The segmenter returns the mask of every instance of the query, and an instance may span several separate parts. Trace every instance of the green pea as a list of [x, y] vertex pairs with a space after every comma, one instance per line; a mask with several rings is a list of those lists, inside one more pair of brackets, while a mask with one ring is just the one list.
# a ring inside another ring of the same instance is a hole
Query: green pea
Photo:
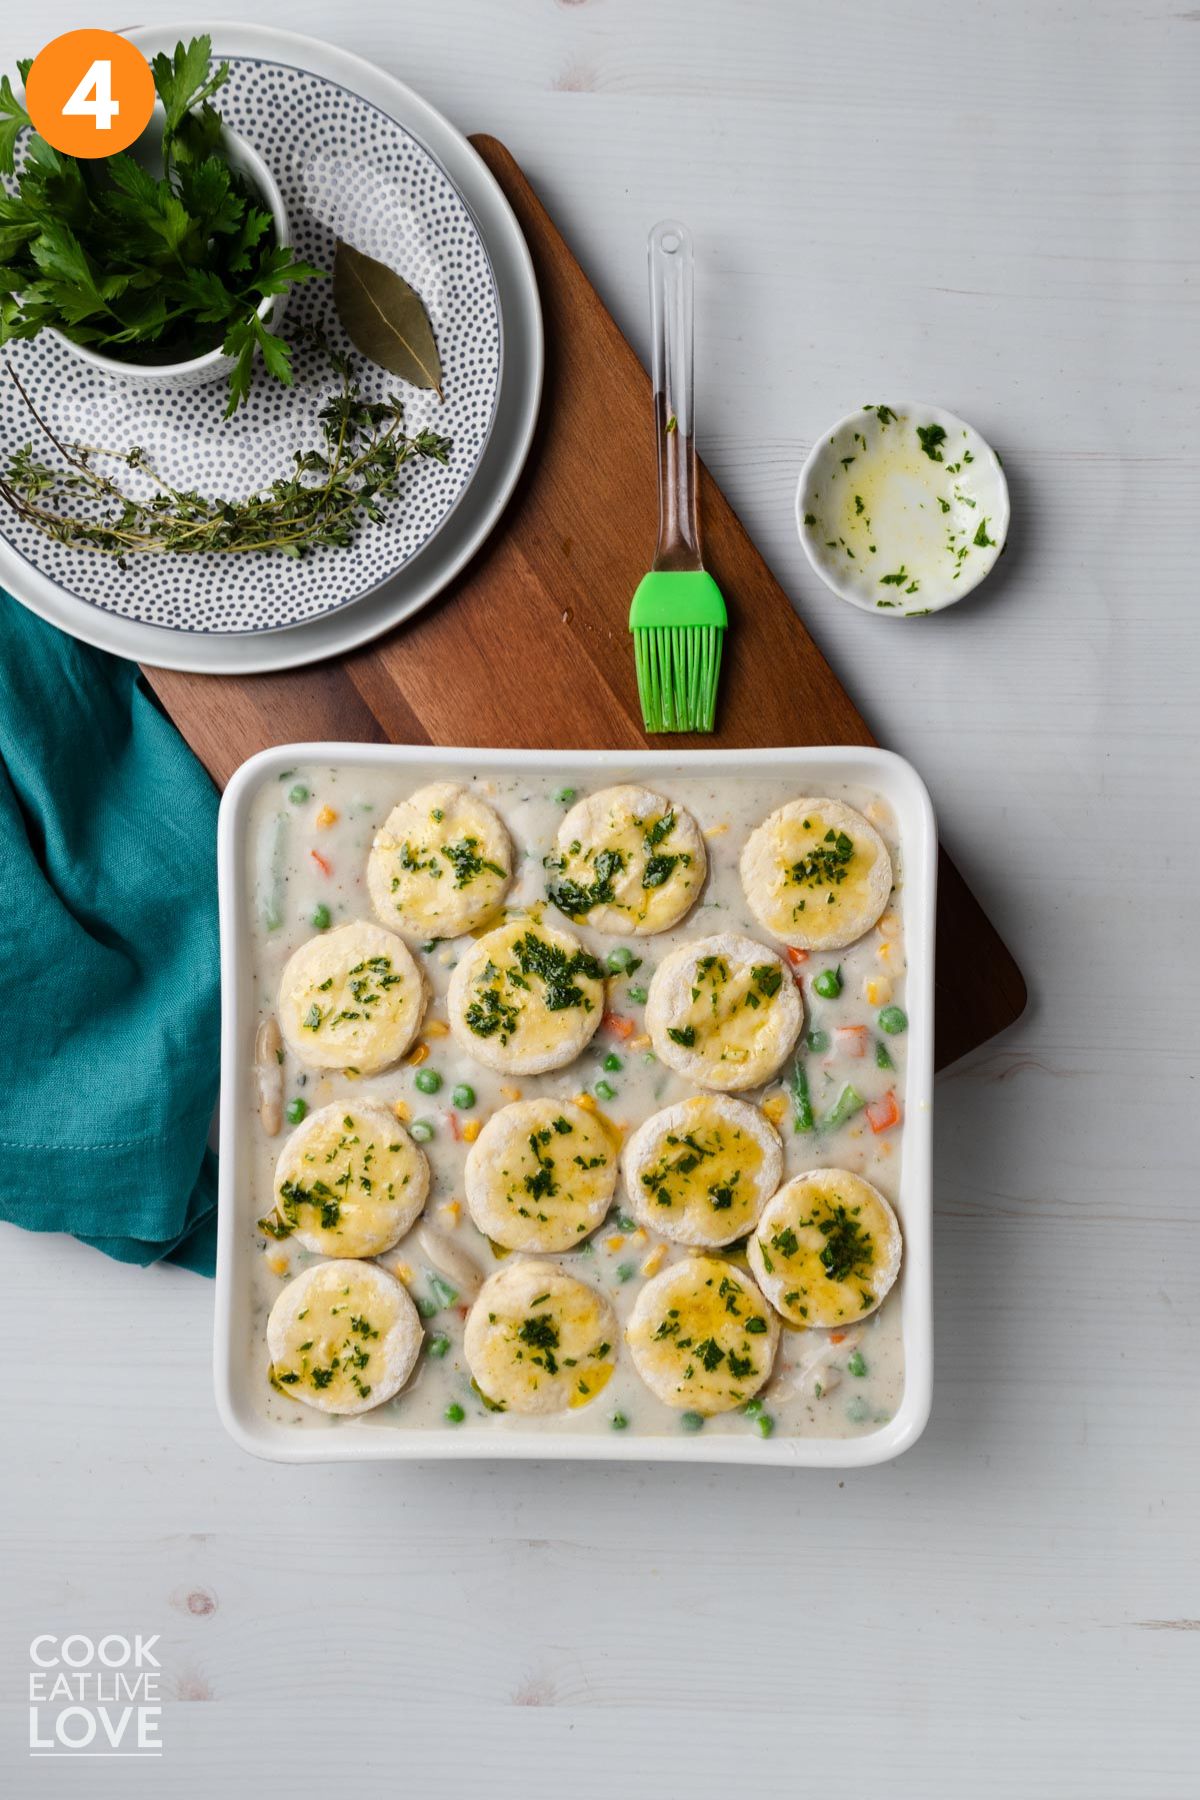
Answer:
[[837, 968], [823, 970], [815, 978], [813, 984], [814, 991], [822, 998], [831, 999], [837, 998], [841, 993], [843, 985], [840, 964]]
[[612, 1414], [611, 1423], [612, 1429], [620, 1431], [627, 1428], [629, 1422], [627, 1416], [620, 1412]]
[[448, 1335], [441, 1333], [430, 1338], [426, 1346], [428, 1357], [435, 1359], [440, 1359], [446, 1357], [451, 1345], [451, 1341]]
[[474, 1107], [476, 1100], [475, 1090], [468, 1084], [464, 1083], [456, 1086], [453, 1091], [451, 1096], [453, 1104], [457, 1109], [466, 1110]]
[[685, 1432], [694, 1433], [702, 1430], [705, 1422], [703, 1415], [694, 1411], [686, 1411], [680, 1414], [679, 1424]]
[[319, 903], [315, 908], [311, 916], [311, 923], [316, 930], [323, 931], [327, 929], [331, 922], [331, 915], [329, 907], [323, 903]]
[[865, 1359], [860, 1351], [856, 1349], [849, 1357], [847, 1363], [848, 1372], [853, 1376], [860, 1378], [866, 1376], [868, 1369]]
[[605, 1056], [603, 1063], [603, 1067], [606, 1071], [613, 1072], [620, 1071], [623, 1067], [622, 1059], [616, 1054], [611, 1052]]
[[762, 1412], [757, 1416], [756, 1423], [760, 1435], [764, 1438], [771, 1436], [775, 1428], [774, 1418], [766, 1412]]
[[755, 1420], [763, 1411], [763, 1402], [756, 1398], [745, 1403], [741, 1410], [745, 1416]]
[[619, 1210], [614, 1217], [614, 1221], [618, 1230], [627, 1234], [633, 1232], [637, 1227], [637, 1221], [630, 1215]]
[[429, 1120], [422, 1118], [416, 1120], [408, 1127], [409, 1135], [415, 1142], [424, 1143], [429, 1141], [435, 1136], [435, 1128]]
[[893, 1005], [884, 1008], [878, 1015], [879, 1028], [889, 1035], [895, 1035], [903, 1033], [907, 1029], [908, 1021], [907, 1016], [903, 1009]]
[[574, 787], [563, 786], [556, 790], [552, 797], [555, 803], [563, 805], [570, 805], [576, 799], [577, 791]]
[[417, 1089], [424, 1094], [431, 1095], [437, 1093], [442, 1085], [442, 1077], [436, 1070], [422, 1067], [418, 1069], [414, 1078], [414, 1082]]
[[307, 1102], [301, 1097], [297, 1096], [288, 1103], [285, 1113], [286, 1119], [290, 1124], [297, 1125], [302, 1122], [308, 1111]]
[[465, 1413], [463, 1408], [458, 1402], [451, 1402], [445, 1409], [444, 1417], [448, 1422], [456, 1424], [464, 1421]]
[[619, 946], [607, 954], [606, 963], [608, 970], [615, 974], [627, 972], [633, 968], [640, 965], [640, 959], [635, 958], [632, 951], [627, 946]]
[[807, 1047], [812, 1054], [821, 1054], [828, 1050], [830, 1042], [829, 1033], [821, 1029], [816, 1029], [808, 1033], [807, 1040]]
[[861, 1396], [855, 1396], [848, 1402], [845, 1412], [846, 1417], [849, 1422], [858, 1424], [866, 1422], [870, 1416], [870, 1408], [866, 1400]]
[[886, 1047], [881, 1040], [876, 1040], [875, 1047], [875, 1058], [876, 1066], [885, 1070], [890, 1070], [894, 1068], [894, 1063]]
[[630, 1001], [636, 1004], [644, 1004], [647, 999], [647, 990], [641, 986], [630, 985], [627, 991]]
[[293, 804], [300, 805], [307, 801], [309, 797], [309, 790], [307, 786], [301, 783], [297, 783], [290, 789], [288, 797]]
[[616, 1096], [616, 1092], [608, 1082], [602, 1079], [595, 1084], [594, 1090], [596, 1097], [606, 1102], [613, 1100]]
[[632, 1279], [635, 1273], [635, 1265], [631, 1263], [626, 1262], [618, 1265], [616, 1272], [618, 1279], [623, 1285]]

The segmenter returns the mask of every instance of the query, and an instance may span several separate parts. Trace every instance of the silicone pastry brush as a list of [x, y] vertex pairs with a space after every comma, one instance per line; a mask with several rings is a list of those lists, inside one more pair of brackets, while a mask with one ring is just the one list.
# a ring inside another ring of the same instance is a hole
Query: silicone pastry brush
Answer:
[[693, 427], [693, 254], [690, 233], [679, 223], [664, 221], [653, 227], [648, 242], [654, 418], [657, 447], [659, 530], [653, 567], [637, 586], [630, 612], [640, 701], [647, 733], [712, 731], [727, 611], [720, 589], [702, 564]]

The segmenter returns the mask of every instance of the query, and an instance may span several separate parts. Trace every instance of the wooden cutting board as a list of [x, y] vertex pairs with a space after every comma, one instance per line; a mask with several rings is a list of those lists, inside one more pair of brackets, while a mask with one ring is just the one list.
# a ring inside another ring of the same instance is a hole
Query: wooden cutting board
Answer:
[[[471, 139], [511, 202], [532, 252], [546, 322], [546, 376], [540, 423], [528, 464], [500, 526], [466, 570], [418, 617], [346, 658], [295, 672], [234, 678], [144, 670], [172, 718], [220, 786], [246, 757], [270, 744], [319, 739], [501, 747], [620, 748], [644, 745], [627, 624], [629, 600], [652, 555], [657, 521], [649, 381], [640, 364], [508, 151], [492, 137]], [[713, 479], [700, 470], [705, 559], [728, 601], [731, 613], [715, 738], [685, 740], [728, 747], [873, 743], [871, 734]], [[944, 1067], [1018, 1019], [1026, 1003], [1025, 983], [1009, 952], [943, 850], [939, 878], [936, 1041], [938, 1067]]]

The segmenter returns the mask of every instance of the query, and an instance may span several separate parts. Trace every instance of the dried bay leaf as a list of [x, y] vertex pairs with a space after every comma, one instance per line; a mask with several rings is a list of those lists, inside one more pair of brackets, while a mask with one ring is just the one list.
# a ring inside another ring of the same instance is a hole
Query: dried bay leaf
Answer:
[[390, 267], [338, 240], [333, 271], [333, 294], [338, 316], [356, 348], [372, 361], [417, 387], [435, 390], [442, 399], [442, 371], [438, 348], [424, 303], [415, 289]]

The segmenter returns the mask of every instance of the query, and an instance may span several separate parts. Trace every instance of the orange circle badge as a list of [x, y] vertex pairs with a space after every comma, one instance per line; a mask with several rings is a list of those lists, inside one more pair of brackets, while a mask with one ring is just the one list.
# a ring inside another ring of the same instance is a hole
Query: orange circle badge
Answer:
[[141, 52], [117, 33], [96, 29], [78, 29], [58, 37], [44, 47], [33, 61], [26, 83], [26, 106], [34, 128], [56, 151], [79, 158], [99, 158], [127, 149], [145, 129], [153, 112], [155, 89], [150, 66]]

